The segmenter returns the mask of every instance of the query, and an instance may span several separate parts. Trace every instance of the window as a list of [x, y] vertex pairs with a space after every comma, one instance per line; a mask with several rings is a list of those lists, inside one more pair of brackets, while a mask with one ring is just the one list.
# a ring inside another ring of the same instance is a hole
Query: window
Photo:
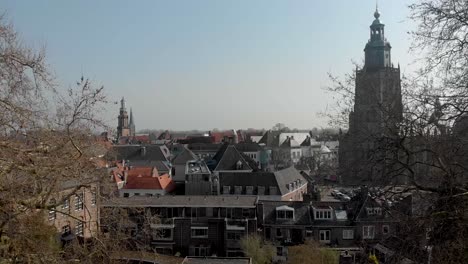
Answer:
[[129, 197], [129, 193], [124, 193], [124, 197]]
[[96, 205], [97, 195], [96, 190], [94, 187], [91, 192], [91, 205]]
[[242, 194], [242, 186], [234, 186], [234, 194]]
[[373, 226], [363, 226], [363, 238], [366, 239], [373, 239], [374, 237], [375, 231], [375, 227]]
[[366, 209], [367, 215], [371, 216], [372, 215], [381, 215], [382, 213], [382, 209], [379, 207], [366, 207]]
[[320, 230], [319, 233], [319, 241], [323, 243], [329, 243], [330, 241], [330, 230]]
[[153, 240], [172, 240], [172, 229], [168, 228], [157, 228], [159, 229], [154, 229], [153, 234]]
[[389, 226], [390, 225], [383, 225], [382, 228], [382, 232], [385, 236], [386, 235], [390, 233]]
[[65, 209], [63, 210], [68, 209], [69, 209], [69, 199], [68, 198], [64, 200], [62, 205], [62, 209]]
[[49, 209], [49, 215], [48, 217], [49, 221], [52, 221], [56, 219], [56, 212], [55, 207], [52, 207], [50, 211]]
[[77, 220], [76, 223], [75, 231], [75, 235], [79, 236], [83, 236], [83, 233], [84, 225], [83, 221], [79, 220]]
[[49, 221], [52, 221], [56, 219], [56, 206], [55, 208], [56, 201], [55, 199], [51, 199], [50, 202], [51, 207], [50, 208], [48, 217]]
[[265, 187], [263, 186], [258, 186], [257, 189], [257, 194], [260, 195], [264, 195], [265, 193]]
[[277, 247], [276, 250], [277, 248], [276, 252], [277, 256], [283, 256], [283, 247]]
[[277, 192], [277, 187], [275, 186], [270, 186], [269, 189], [269, 194], [271, 195], [275, 195], [279, 194]]
[[230, 194], [230, 186], [223, 186], [223, 194]]
[[246, 186], [246, 194], [249, 195], [253, 195], [253, 186]]
[[83, 200], [84, 196], [83, 193], [80, 193], [75, 195], [75, 209], [76, 211], [83, 210]]
[[191, 230], [191, 237], [194, 238], [208, 238], [208, 227], [192, 227]]
[[62, 234], [65, 235], [69, 234], [71, 230], [70, 227], [70, 225], [66, 225], [62, 227]]
[[267, 227], [268, 228], [265, 228], [264, 234], [265, 232], [265, 237], [267, 240], [271, 239], [271, 228]]
[[327, 209], [318, 209], [316, 210], [315, 211], [315, 219], [318, 220], [328, 220], [332, 219], [332, 214], [331, 210]]
[[282, 237], [282, 232], [280, 228], [277, 228], [276, 231], [276, 237]]
[[234, 232], [228, 232], [227, 235], [227, 239], [230, 240], [240, 240], [242, 236], [242, 233]]
[[306, 230], [306, 237], [308, 238], [312, 238], [313, 234], [313, 231], [311, 230]]
[[283, 219], [285, 220], [290, 219], [294, 219], [294, 211], [284, 210], [277, 210], [277, 219]]
[[354, 239], [354, 230], [350, 229], [347, 229], [343, 230], [343, 239]]

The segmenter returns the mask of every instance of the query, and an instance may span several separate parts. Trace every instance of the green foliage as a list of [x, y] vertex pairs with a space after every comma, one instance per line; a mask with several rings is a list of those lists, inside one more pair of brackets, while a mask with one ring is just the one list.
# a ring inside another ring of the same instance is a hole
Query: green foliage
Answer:
[[339, 256], [338, 252], [332, 250], [332, 249], [322, 247], [314, 241], [309, 241], [305, 244], [288, 248], [288, 263], [293, 264], [339, 264]]
[[272, 262], [272, 259], [275, 254], [275, 248], [271, 244], [267, 243], [261, 238], [257, 235], [249, 235], [251, 236], [246, 236], [240, 241], [242, 250], [243, 250], [245, 255], [251, 258], [254, 264], [267, 264]]

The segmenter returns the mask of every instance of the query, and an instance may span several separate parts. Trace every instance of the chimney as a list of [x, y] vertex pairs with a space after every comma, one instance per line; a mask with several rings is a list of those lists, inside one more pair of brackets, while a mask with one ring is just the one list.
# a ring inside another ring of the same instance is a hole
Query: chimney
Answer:
[[128, 178], [128, 171], [126, 170], [123, 172], [124, 176], [124, 182], [126, 185]]
[[142, 146], [141, 149], [141, 154], [140, 152], [141, 156], [141, 157], [145, 157], [146, 155], [146, 147]]

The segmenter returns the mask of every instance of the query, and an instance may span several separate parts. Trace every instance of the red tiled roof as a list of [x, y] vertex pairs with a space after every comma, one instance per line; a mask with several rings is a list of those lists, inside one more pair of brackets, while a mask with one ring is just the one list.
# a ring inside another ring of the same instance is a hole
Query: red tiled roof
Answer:
[[125, 170], [124, 168], [121, 163], [117, 163], [117, 168], [113, 172], [114, 180], [118, 183], [122, 181], [118, 175], [124, 175], [124, 170], [127, 174], [127, 182], [123, 188], [126, 189], [161, 189], [167, 192], [172, 192], [175, 188], [175, 184], [172, 179], [168, 174], [159, 175], [157, 169], [153, 167], [133, 167], [129, 170]]

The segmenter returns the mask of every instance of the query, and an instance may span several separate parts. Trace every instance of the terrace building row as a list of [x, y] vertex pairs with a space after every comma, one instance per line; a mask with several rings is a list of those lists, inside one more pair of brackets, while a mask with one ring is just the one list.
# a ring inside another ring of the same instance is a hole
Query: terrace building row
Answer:
[[[113, 208], [119, 208], [140, 213], [133, 214], [135, 225], [131, 226], [135, 239], [144, 239], [148, 245], [162, 253], [196, 256], [226, 256], [231, 257], [244, 255], [240, 246], [240, 240], [247, 235], [258, 234], [274, 244], [276, 248], [276, 261], [286, 261], [288, 254], [288, 247], [304, 243], [308, 240], [313, 240], [325, 246], [333, 248], [338, 251], [361, 252], [368, 246], [374, 246], [385, 240], [398, 235], [399, 213], [396, 207], [391, 207], [367, 195], [359, 196], [349, 202], [305, 201], [275, 201], [259, 200], [259, 196], [237, 195], [203, 196], [169, 196], [148, 197], [116, 198], [103, 204], [103, 212]], [[107, 216], [102, 212], [101, 219], [103, 231], [113, 235], [113, 222], [106, 223]], [[158, 216], [155, 222], [150, 223], [150, 231], [144, 230], [146, 225], [143, 216]], [[142, 232], [151, 235], [141, 236]]]

